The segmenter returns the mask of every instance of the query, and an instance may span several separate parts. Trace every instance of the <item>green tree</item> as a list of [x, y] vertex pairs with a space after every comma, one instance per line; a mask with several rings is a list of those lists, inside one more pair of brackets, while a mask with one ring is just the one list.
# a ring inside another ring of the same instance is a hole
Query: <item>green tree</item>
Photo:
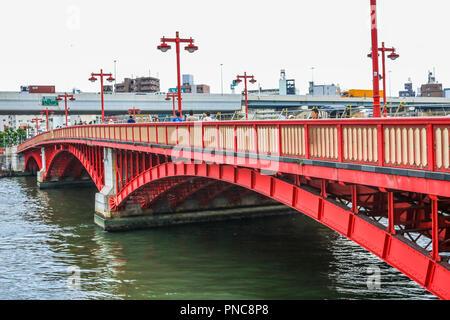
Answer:
[[26, 140], [26, 132], [24, 129], [20, 128], [16, 130], [12, 128], [6, 128], [4, 132], [0, 132], [0, 147], [3, 148], [13, 145], [17, 145]]

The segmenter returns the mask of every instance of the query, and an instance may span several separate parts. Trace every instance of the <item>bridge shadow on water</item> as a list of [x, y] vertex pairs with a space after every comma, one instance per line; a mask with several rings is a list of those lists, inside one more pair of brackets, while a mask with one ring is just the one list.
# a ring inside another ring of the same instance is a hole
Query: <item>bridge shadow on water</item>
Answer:
[[[221, 222], [212, 222], [119, 233], [108, 233], [95, 226], [93, 220], [95, 188], [66, 187], [60, 189], [40, 190], [36, 188], [36, 178], [9, 178], [0, 182], [0, 193], [5, 188], [9, 189], [10, 198], [4, 200], [11, 204], [9, 215], [14, 216], [18, 225], [33, 225], [36, 231], [32, 239], [36, 246], [25, 260], [34, 264], [33, 275], [40, 280], [25, 288], [21, 294], [27, 297], [35, 295], [42, 299], [50, 298], [153, 299], [374, 299], [428, 299], [434, 297], [403, 275], [357, 245], [299, 213], [283, 216]], [[67, 288], [67, 267], [75, 267], [80, 269], [80, 289]], [[380, 288], [368, 288], [368, 270], [380, 270]], [[16, 232], [10, 235], [11, 240], [24, 244], [31, 240], [21, 234], [18, 227]], [[15, 273], [13, 278], [20, 279], [28, 269], [20, 266], [10, 271]], [[26, 204], [18, 212], [14, 211], [13, 201], [21, 201]], [[7, 259], [0, 264], [14, 263], [14, 258]], [[0, 289], [0, 297], [4, 298], [5, 292]], [[27, 293], [27, 288], [34, 291]]]

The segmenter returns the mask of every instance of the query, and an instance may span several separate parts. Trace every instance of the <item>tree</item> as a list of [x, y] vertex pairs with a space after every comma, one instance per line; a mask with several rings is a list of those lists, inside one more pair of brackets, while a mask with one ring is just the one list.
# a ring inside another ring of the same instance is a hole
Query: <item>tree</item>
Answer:
[[17, 145], [21, 143], [26, 140], [27, 133], [26, 132], [23, 128], [20, 128], [16, 130], [12, 128], [6, 128], [4, 132], [0, 132], [0, 147], [3, 148], [13, 145]]

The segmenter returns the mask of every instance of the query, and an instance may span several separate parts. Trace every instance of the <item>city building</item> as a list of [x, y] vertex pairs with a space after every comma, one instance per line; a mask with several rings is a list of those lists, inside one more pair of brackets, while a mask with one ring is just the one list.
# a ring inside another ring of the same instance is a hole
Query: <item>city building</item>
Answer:
[[123, 82], [115, 84], [115, 92], [146, 92], [151, 93], [160, 91], [160, 81], [158, 78], [150, 77], [141, 77], [133, 79], [129, 78], [125, 78]]
[[[183, 74], [185, 75], [182, 75], [183, 82], [181, 88], [181, 92], [184, 93], [196, 93], [201, 94], [210, 93], [210, 86], [205, 84], [194, 84], [194, 79], [193, 75], [187, 74]], [[171, 88], [170, 90], [169, 88], [169, 92], [176, 92], [176, 88]]]
[[339, 86], [333, 84], [329, 85], [315, 85], [313, 81], [309, 81], [309, 95], [316, 96], [339, 96], [340, 94], [340, 90]]
[[[296, 90], [295, 84], [295, 80], [293, 79], [286, 79], [286, 74], [284, 69], [281, 69], [280, 72], [279, 87], [275, 89], [276, 88], [270, 89], [263, 89], [260, 85], [258, 89], [254, 90], [247, 90], [248, 94], [254, 94], [275, 95], [294, 95], [299, 94], [299, 92], [297, 88]], [[233, 84], [232, 86], [231, 85], [233, 91], [234, 89]]]
[[420, 91], [421, 97], [443, 97], [444, 95], [443, 89], [441, 84], [436, 81], [434, 73], [429, 71], [428, 74], [428, 83], [422, 85]]
[[295, 95], [296, 93], [295, 84], [295, 80], [293, 79], [286, 79], [285, 69], [281, 69], [280, 73], [279, 88], [279, 95]]
[[446, 99], [450, 99], [450, 88], [445, 88], [444, 91], [444, 96]]
[[182, 84], [185, 85], [185, 84], [188, 85], [192, 85], [190, 86], [194, 85], [194, 79], [193, 75], [189, 74], [183, 74], [182, 77]]
[[399, 97], [415, 97], [416, 94], [414, 90], [413, 92], [413, 85], [411, 79], [409, 78], [407, 83], [404, 84], [404, 86], [405, 90], [401, 91], [399, 91]]

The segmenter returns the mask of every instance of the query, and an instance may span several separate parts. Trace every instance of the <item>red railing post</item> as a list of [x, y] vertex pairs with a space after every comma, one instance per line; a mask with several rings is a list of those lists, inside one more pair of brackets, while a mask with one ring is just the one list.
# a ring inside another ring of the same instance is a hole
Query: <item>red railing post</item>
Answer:
[[166, 145], [169, 145], [168, 140], [168, 127], [169, 126], [165, 125], [165, 136], [166, 140], [165, 138], [166, 142], [165, 141]]
[[338, 162], [342, 162], [344, 161], [343, 146], [342, 126], [343, 125], [339, 124], [338, 123], [337, 128], [338, 151]]
[[428, 170], [433, 171], [435, 170], [435, 161], [436, 159], [435, 154], [436, 150], [435, 145], [435, 140], [433, 126], [432, 124], [427, 124], [427, 154]]
[[219, 126], [220, 125], [216, 124], [216, 146], [217, 150], [220, 150], [220, 139]]
[[201, 126], [201, 146], [203, 150], [205, 148], [204, 133], [204, 126], [202, 121]]
[[305, 135], [305, 158], [308, 159], [310, 158], [310, 140], [309, 129], [309, 125], [307, 124], [304, 125]]
[[282, 147], [282, 132], [280, 124], [277, 124], [278, 140], [277, 138], [278, 142], [278, 156], [282, 156], [283, 152]]
[[378, 156], [378, 165], [380, 166], [384, 166], [384, 146], [385, 142], [384, 139], [383, 128], [382, 124], [378, 124], [377, 126], [377, 130], [378, 150], [377, 149]]
[[233, 136], [234, 143], [233, 141], [234, 145], [234, 152], [237, 152], [237, 126], [235, 123], [233, 126], [234, 138]]
[[255, 124], [253, 124], [253, 128], [254, 140], [255, 150], [254, 150], [257, 155], [259, 153], [258, 138], [258, 132], [257, 125]]

